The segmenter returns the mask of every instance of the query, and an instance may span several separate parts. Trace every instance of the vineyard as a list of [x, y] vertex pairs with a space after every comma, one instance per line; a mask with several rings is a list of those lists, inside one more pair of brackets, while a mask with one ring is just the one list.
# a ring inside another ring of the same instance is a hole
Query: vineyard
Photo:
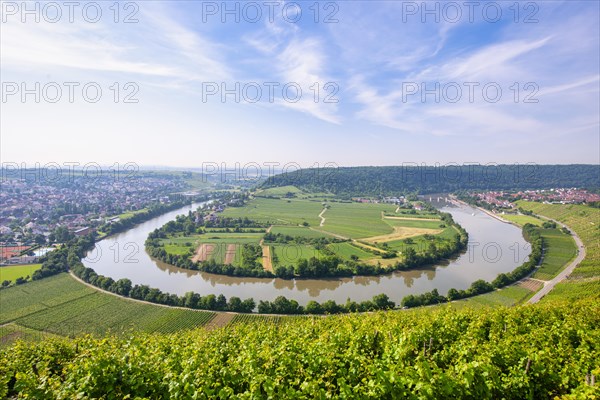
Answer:
[[12, 322], [21, 327], [66, 336], [89, 334], [103, 335], [109, 332], [122, 332], [130, 330], [146, 332], [158, 332], [169, 333], [204, 325], [214, 317], [215, 313], [163, 307], [131, 301], [103, 293], [81, 284], [65, 273], [55, 276], [0, 291], [0, 325]]
[[558, 284], [542, 301], [585, 298], [600, 292], [600, 210], [582, 205], [567, 205], [547, 204], [519, 201], [518, 206], [535, 213], [551, 218], [566, 224], [578, 234], [586, 248], [586, 257], [566, 281]]
[[123, 337], [60, 339], [31, 344], [19, 343], [9, 350], [0, 351], [0, 396], [21, 396], [39, 399], [70, 398], [277, 398], [398, 398], [421, 399], [460, 398], [470, 399], [501, 398], [507, 399], [590, 398], [600, 395], [600, 387], [591, 385], [591, 376], [600, 377], [600, 304], [597, 297], [573, 303], [490, 309], [483, 313], [468, 309], [454, 310], [448, 306], [403, 312], [294, 319], [294, 323], [239, 323], [215, 331], [195, 330], [163, 335], [137, 334]]
[[[588, 249], [587, 257], [568, 280], [558, 285], [540, 304], [511, 307], [525, 302], [538, 286], [519, 283], [475, 297], [441, 305], [400, 311], [339, 315], [326, 317], [231, 314], [221, 330], [214, 313], [152, 305], [116, 297], [83, 285], [64, 273], [0, 291], [0, 397], [59, 398], [385, 398], [434, 399], [443, 398], [566, 399], [594, 399], [600, 396], [600, 335], [600, 257], [596, 209], [521, 203], [523, 208], [535, 208], [540, 214], [563, 221], [579, 234]], [[550, 251], [556, 245], [556, 241], [547, 241]], [[192, 329], [203, 325], [209, 329]]]

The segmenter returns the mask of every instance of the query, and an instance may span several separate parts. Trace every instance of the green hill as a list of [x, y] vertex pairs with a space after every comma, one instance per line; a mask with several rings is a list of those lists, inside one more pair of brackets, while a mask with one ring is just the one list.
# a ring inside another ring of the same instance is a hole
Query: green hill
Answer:
[[263, 188], [290, 186], [313, 192], [326, 192], [349, 196], [375, 196], [415, 192], [426, 193], [448, 193], [464, 190], [546, 189], [560, 187], [578, 187], [597, 188], [600, 177], [600, 165], [470, 165], [426, 166], [406, 165], [407, 166], [322, 168], [306, 169], [272, 176], [262, 184]]

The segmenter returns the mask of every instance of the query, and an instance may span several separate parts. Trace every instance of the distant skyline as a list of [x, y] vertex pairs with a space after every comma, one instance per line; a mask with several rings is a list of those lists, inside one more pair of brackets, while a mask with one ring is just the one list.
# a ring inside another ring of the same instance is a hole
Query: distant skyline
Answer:
[[[386, 1], [212, 2], [119, 2], [81, 2], [73, 11], [60, 1], [55, 8], [31, 1], [27, 12], [21, 9], [23, 2], [2, 2], [0, 33], [0, 59], [2, 90], [0, 125], [0, 161], [34, 163], [94, 162], [103, 165], [132, 162], [142, 166], [198, 168], [204, 163], [296, 163], [303, 167], [331, 163], [341, 166], [399, 165], [405, 163], [600, 164], [600, 2], [578, 1], [496, 2], [390, 2]], [[103, 93], [93, 102], [98, 87]], [[223, 99], [221, 89], [230, 90]]]

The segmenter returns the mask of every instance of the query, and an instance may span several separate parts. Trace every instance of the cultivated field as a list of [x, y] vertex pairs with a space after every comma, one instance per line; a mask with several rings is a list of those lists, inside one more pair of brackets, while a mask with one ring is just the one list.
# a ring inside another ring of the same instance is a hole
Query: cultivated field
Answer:
[[486, 307], [508, 307], [524, 303], [537, 291], [518, 285], [513, 285], [488, 293], [457, 301], [451, 303], [451, 307], [459, 309], [466, 308], [474, 308], [476, 309]]
[[573, 272], [567, 281], [557, 285], [542, 301], [550, 301], [560, 299], [574, 299], [588, 296], [600, 292], [600, 210], [582, 205], [561, 205], [519, 201], [518, 205], [523, 208], [564, 223], [576, 232], [586, 247], [586, 257]]
[[[219, 216], [235, 218], [247, 218], [270, 226], [268, 231], [274, 235], [285, 235], [287, 243], [263, 241], [264, 233], [253, 233], [243, 228], [238, 233], [225, 228], [207, 228], [203, 235], [175, 236], [160, 240], [169, 254], [190, 255], [193, 261], [215, 260], [218, 264], [231, 264], [238, 267], [241, 260], [242, 245], [247, 244], [259, 244], [264, 247], [260, 263], [270, 271], [277, 266], [293, 266], [302, 258], [320, 257], [325, 254], [316, 248], [314, 243], [305, 243], [311, 240], [322, 238], [347, 241], [343, 243], [330, 243], [326, 245], [328, 250], [345, 260], [357, 259], [373, 265], [379, 263], [389, 266], [399, 260], [404, 249], [411, 246], [418, 252], [426, 252], [430, 243], [438, 245], [453, 239], [457, 232], [453, 227], [447, 227], [439, 218], [438, 214], [428, 211], [401, 209], [392, 204], [374, 203], [363, 203], [311, 198], [314, 194], [302, 192], [291, 186], [260, 191], [242, 207], [227, 207]], [[382, 259], [381, 254], [391, 250], [399, 250], [398, 257]], [[268, 198], [262, 196], [281, 196], [278, 198]], [[284, 197], [291, 192], [295, 197]], [[411, 242], [405, 242], [409, 237]]]
[[312, 226], [318, 226], [320, 221], [318, 217], [323, 208], [321, 201], [313, 201], [302, 199], [282, 199], [256, 198], [248, 202], [245, 207], [232, 207], [226, 208], [222, 214], [224, 217], [241, 218], [246, 217], [259, 222], [271, 224], [289, 225], [298, 226], [305, 222]]
[[532, 277], [544, 280], [549, 280], [555, 277], [567, 264], [571, 260], [576, 256], [576, 245], [572, 237], [562, 232], [558, 229], [541, 229], [541, 233], [544, 243], [544, 255], [542, 264]]
[[55, 334], [63, 336], [79, 335], [87, 333], [101, 335], [110, 332], [118, 334], [130, 331], [157, 332], [169, 333], [204, 325], [214, 317], [215, 313], [166, 307], [127, 300], [101, 292], [78, 282], [65, 273], [0, 291], [0, 325], [11, 323], [17, 326], [37, 331]]

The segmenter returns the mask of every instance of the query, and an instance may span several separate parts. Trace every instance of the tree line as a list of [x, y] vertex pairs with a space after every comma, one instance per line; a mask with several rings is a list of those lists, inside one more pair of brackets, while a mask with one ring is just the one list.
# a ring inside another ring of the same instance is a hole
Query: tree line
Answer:
[[304, 307], [294, 300], [290, 300], [283, 296], [279, 296], [273, 301], [259, 301], [258, 308], [258, 312], [264, 314], [308, 314], [313, 315], [332, 314], [336, 314], [354, 312], [364, 312], [394, 309], [396, 306], [395, 302], [391, 301], [385, 293], [373, 296], [372, 300], [368, 300], [358, 303], [349, 299], [345, 304], [338, 304], [333, 300], [329, 300], [322, 303], [312, 300], [307, 303]]
[[478, 280], [472, 283], [468, 290], [458, 290], [452, 287], [448, 292], [447, 296], [440, 295], [436, 289], [426, 293], [418, 295], [408, 295], [402, 299], [401, 305], [408, 308], [441, 303], [462, 299], [490, 292], [508, 285], [522, 279], [531, 273], [540, 262], [542, 257], [543, 241], [540, 232], [540, 228], [531, 224], [526, 224], [523, 228], [523, 236], [531, 245], [532, 250], [528, 260], [511, 272], [499, 274], [491, 283], [484, 280]]
[[598, 188], [600, 165], [531, 165], [464, 165], [424, 166], [410, 165], [387, 167], [357, 167], [304, 169], [269, 177], [260, 187], [265, 188], [278, 187], [291, 185], [310, 192], [328, 192], [348, 196], [372, 196], [395, 195], [413, 193], [450, 193], [462, 190], [511, 190], [546, 189], [560, 187]]

